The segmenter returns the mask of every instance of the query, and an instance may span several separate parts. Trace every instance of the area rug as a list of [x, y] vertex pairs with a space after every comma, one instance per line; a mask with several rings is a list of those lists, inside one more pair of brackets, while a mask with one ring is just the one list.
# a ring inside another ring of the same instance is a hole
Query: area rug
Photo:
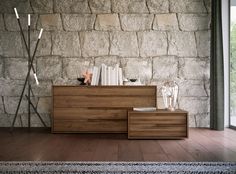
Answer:
[[0, 173], [15, 174], [48, 174], [94, 174], [189, 174], [187, 173], [194, 174], [236, 174], [236, 163], [230, 162], [0, 162]]

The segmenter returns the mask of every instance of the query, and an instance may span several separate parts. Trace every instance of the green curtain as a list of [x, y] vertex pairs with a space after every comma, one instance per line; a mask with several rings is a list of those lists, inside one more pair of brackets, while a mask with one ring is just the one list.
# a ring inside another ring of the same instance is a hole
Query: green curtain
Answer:
[[210, 70], [210, 125], [211, 129], [218, 130], [224, 130], [224, 74], [223, 53], [223, 49], [222, 28], [221, 5], [221, 0], [211, 0], [212, 4], [211, 25], [211, 49]]

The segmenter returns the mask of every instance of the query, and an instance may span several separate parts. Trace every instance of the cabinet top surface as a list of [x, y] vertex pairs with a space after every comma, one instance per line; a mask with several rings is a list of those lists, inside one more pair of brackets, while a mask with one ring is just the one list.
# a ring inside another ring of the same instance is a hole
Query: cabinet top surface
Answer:
[[69, 87], [88, 88], [133, 88], [131, 87], [135, 88], [138, 87], [136, 88], [141, 87], [157, 87], [154, 85], [137, 85], [139, 86], [132, 85], [134, 86], [130, 85], [129, 86], [127, 85], [128, 86], [125, 85], [121, 86], [123, 85], [118, 86], [120, 85], [115, 85], [111, 86], [113, 85], [101, 86], [102, 85], [94, 86], [78, 85], [53, 85], [53, 87], [66, 87], [64, 88]]
[[172, 114], [177, 113], [185, 113], [185, 114], [189, 112], [186, 111], [181, 109], [177, 109], [174, 111], [172, 111], [164, 109], [158, 109], [155, 111], [127, 111], [130, 113], [146, 113], [144, 114], [149, 113], [174, 113]]

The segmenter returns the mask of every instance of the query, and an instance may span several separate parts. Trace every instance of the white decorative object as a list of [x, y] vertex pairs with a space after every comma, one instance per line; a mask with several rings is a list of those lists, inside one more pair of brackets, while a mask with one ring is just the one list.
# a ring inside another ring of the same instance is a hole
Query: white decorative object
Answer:
[[161, 87], [162, 97], [163, 95], [163, 100], [165, 108], [166, 109], [173, 111], [174, 111], [176, 106], [178, 95], [179, 88], [178, 84], [174, 81], [169, 81], [165, 82], [163, 86]]

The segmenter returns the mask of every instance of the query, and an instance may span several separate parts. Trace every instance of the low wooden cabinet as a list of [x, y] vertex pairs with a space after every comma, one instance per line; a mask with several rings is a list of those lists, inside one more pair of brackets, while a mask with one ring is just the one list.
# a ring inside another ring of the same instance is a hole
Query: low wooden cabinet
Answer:
[[173, 111], [173, 112], [165, 110], [156, 110], [158, 111], [145, 112], [133, 111], [129, 111], [128, 114], [128, 138], [131, 139], [172, 139], [187, 138], [188, 136], [188, 114], [186, 111], [180, 110]]
[[53, 86], [53, 103], [52, 126], [52, 133], [88, 132], [95, 133], [105, 132], [103, 133], [127, 133], [127, 120], [128, 110], [130, 110], [134, 107], [156, 107], [156, 86]]

